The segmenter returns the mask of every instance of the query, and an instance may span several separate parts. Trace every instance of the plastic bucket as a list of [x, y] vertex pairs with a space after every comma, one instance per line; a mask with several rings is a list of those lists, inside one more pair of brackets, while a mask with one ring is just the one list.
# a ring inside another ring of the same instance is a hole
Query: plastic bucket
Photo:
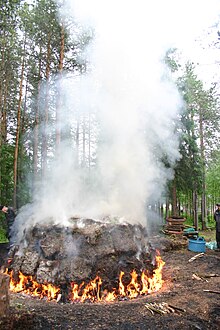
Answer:
[[206, 250], [206, 243], [204, 239], [205, 238], [199, 237], [201, 238], [193, 239], [189, 239], [188, 242], [188, 250], [196, 252], [205, 252]]

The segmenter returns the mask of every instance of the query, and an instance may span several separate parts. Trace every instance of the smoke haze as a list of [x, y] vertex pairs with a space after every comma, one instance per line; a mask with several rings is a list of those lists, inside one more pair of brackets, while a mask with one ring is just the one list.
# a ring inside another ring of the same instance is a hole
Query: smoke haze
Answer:
[[[167, 180], [172, 178], [172, 170], [166, 169], [159, 158], [165, 154], [171, 165], [179, 158], [178, 147], [178, 137], [175, 133], [175, 121], [183, 104], [174, 83], [170, 79], [169, 72], [162, 60], [168, 47], [189, 44], [197, 34], [211, 22], [214, 16], [213, 8], [204, 1], [185, 1], [181, 3], [176, 1], [154, 1], [150, 6], [148, 1], [114, 1], [74, 1], [70, 0], [65, 2], [60, 12], [61, 16], [73, 17], [86, 27], [91, 26], [95, 28], [95, 39], [84, 54], [90, 64], [88, 73], [80, 77], [69, 77], [62, 80], [63, 109], [62, 109], [63, 127], [75, 126], [76, 117], [95, 118], [97, 126], [94, 131], [98, 139], [98, 144], [90, 151], [97, 154], [96, 167], [91, 166], [90, 170], [78, 167], [78, 161], [72, 144], [67, 141], [62, 145], [60, 158], [52, 165], [43, 191], [37, 191], [33, 205], [25, 207], [18, 216], [18, 223], [22, 223], [29, 218], [29, 224], [51, 220], [66, 225], [70, 216], [101, 218], [107, 216], [116, 216], [132, 223], [140, 222], [146, 226], [146, 203], [160, 198]], [[27, 215], [31, 208], [32, 216]], [[195, 13], [197, 20], [195, 24]]]

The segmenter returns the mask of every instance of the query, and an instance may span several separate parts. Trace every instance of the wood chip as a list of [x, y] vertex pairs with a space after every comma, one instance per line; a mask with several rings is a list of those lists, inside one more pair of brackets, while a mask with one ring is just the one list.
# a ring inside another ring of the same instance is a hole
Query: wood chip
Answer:
[[57, 303], [61, 300], [62, 294], [59, 293], [56, 300]]
[[189, 259], [188, 262], [192, 262], [198, 258], [204, 256], [205, 253], [203, 252], [201, 253], [200, 253]]
[[185, 312], [186, 312], [186, 310], [179, 307], [174, 306], [170, 304], [169, 305], [170, 307], [178, 311]]
[[205, 278], [217, 277], [220, 277], [220, 274], [204, 274], [202, 275], [198, 275]]
[[204, 290], [202, 291], [212, 293], [219, 294], [220, 294], [220, 291], [210, 290]]
[[155, 312], [156, 313], [161, 314], [161, 315], [166, 314], [178, 312], [185, 312], [185, 310], [181, 308], [173, 306], [167, 303], [163, 302], [161, 303], [149, 303], [145, 304], [145, 307], [150, 311], [153, 316]]
[[192, 277], [192, 279], [195, 279], [199, 281], [203, 281], [203, 279], [195, 274], [193, 274]]

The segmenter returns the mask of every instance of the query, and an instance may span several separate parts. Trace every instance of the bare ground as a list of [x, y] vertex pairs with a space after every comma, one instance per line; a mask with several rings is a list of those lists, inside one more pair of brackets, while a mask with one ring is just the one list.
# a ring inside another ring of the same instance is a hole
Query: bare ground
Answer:
[[[166, 264], [164, 268], [164, 284], [160, 292], [133, 300], [127, 301], [120, 301], [112, 303], [69, 303], [65, 304], [45, 301], [19, 294], [11, 294], [10, 313], [8, 317], [0, 320], [0, 329], [8, 330], [13, 329], [38, 329], [51, 330], [60, 329], [64, 330], [69, 329], [93, 329], [114, 330], [179, 329], [209, 329], [214, 330], [220, 329], [220, 295], [216, 293], [205, 292], [204, 290], [220, 291], [220, 277], [204, 277], [209, 275], [216, 274], [220, 275], [220, 252], [209, 250], [206, 251], [205, 255], [190, 263], [189, 259], [198, 253], [188, 251], [186, 246], [178, 250], [174, 250], [167, 252], [163, 252], [162, 256]], [[161, 314], [155, 313], [152, 315], [145, 305], [151, 302], [159, 303], [164, 302], [186, 311], [181, 311], [173, 313]], [[196, 274], [203, 280], [193, 279], [193, 274]], [[1, 252], [2, 256], [4, 252], [2, 248]]]

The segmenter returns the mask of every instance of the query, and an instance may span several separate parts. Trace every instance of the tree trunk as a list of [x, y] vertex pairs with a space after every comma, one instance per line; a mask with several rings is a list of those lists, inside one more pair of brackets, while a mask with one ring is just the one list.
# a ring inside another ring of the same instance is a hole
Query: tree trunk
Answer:
[[20, 136], [19, 141], [19, 153], [17, 169], [17, 196], [16, 200], [17, 202], [16, 208], [18, 209], [28, 201], [24, 199], [24, 194], [22, 194], [23, 186], [24, 186], [26, 182], [25, 174], [22, 170], [23, 167], [24, 169], [24, 159], [25, 153], [24, 142], [23, 144], [24, 137], [27, 127], [26, 115], [27, 105], [28, 82], [26, 79], [25, 96], [24, 94], [23, 110], [21, 114]]
[[[0, 104], [0, 159], [2, 159], [2, 118], [1, 103]], [[0, 163], [0, 201], [2, 198], [2, 189], [1, 191], [2, 183], [2, 163]], [[1, 101], [1, 95], [0, 97], [0, 103]]]
[[173, 182], [172, 197], [172, 214], [173, 216], [177, 216], [178, 215], [177, 204], [177, 198], [176, 183], [176, 179], [174, 178]]
[[45, 106], [43, 119], [43, 123], [42, 142], [42, 178], [44, 178], [46, 174], [47, 164], [47, 158], [48, 138], [47, 133], [48, 127], [48, 123], [49, 103], [49, 84], [50, 68], [51, 48], [51, 32], [49, 31], [48, 35], [47, 48], [47, 52], [46, 71], [46, 82], [45, 101]]
[[9, 77], [9, 73], [6, 78], [4, 92], [3, 104], [2, 119], [1, 131], [2, 141], [4, 143], [6, 143], [7, 139], [7, 103], [8, 93]]
[[166, 198], [166, 202], [165, 215], [165, 219], [169, 217], [169, 200], [170, 199]]
[[[2, 87], [0, 84], [0, 159], [2, 159], [2, 148], [3, 140], [2, 142], [3, 138], [2, 135], [3, 119], [3, 114], [2, 107], [3, 109], [2, 102], [3, 104], [2, 99]], [[0, 162], [0, 201], [2, 198], [2, 189], [1, 191], [2, 183], [2, 162]]]
[[79, 112], [77, 116], [77, 120], [76, 135], [76, 150], [78, 162], [78, 166], [79, 164], [79, 158], [80, 160], [79, 153], [79, 125], [80, 127], [79, 118]]
[[64, 25], [62, 23], [61, 26], [61, 32], [60, 47], [59, 66], [59, 76], [57, 85], [58, 85], [57, 97], [56, 116], [56, 145], [57, 155], [59, 155], [59, 151], [61, 140], [61, 121], [62, 101], [62, 97], [61, 93], [62, 85], [62, 77], [63, 69], [64, 57], [65, 37]]
[[13, 201], [13, 205], [14, 209], [17, 209], [17, 181], [18, 167], [18, 163], [19, 143], [20, 136], [21, 122], [21, 107], [22, 103], [23, 85], [24, 77], [25, 57], [25, 49], [26, 39], [24, 39], [24, 50], [22, 63], [21, 74], [19, 90], [19, 97], [17, 115], [17, 122], [16, 135], [15, 142], [14, 161], [14, 186]]
[[82, 167], [84, 168], [86, 164], [86, 124], [85, 113], [83, 116], [83, 147], [82, 162]]
[[[201, 200], [201, 212], [202, 226], [202, 230], [205, 230], [207, 227], [206, 222], [207, 218], [207, 214], [206, 199], [205, 186], [203, 186], [203, 190]], [[204, 184], [206, 183], [204, 182], [203, 182]]]
[[200, 151], [202, 162], [202, 191], [201, 210], [202, 229], [202, 230], [206, 229], [207, 210], [206, 209], [206, 189], [205, 170], [205, 162], [204, 143], [203, 124], [203, 120], [202, 111], [200, 108], [199, 115], [199, 126], [200, 144]]
[[[0, 114], [0, 159], [2, 159], [2, 146], [6, 143], [7, 139], [7, 117], [6, 112], [7, 106], [8, 86], [9, 82], [8, 79], [9, 79], [7, 75], [5, 79], [4, 90], [1, 87], [1, 92], [4, 91], [3, 95], [1, 95]], [[0, 164], [0, 187], [2, 187], [2, 174], [5, 173], [4, 168], [5, 170], [5, 165], [2, 161]], [[2, 190], [0, 188], [0, 198], [2, 201], [3, 194]], [[5, 188], [4, 191], [5, 193]]]
[[[5, 31], [3, 31], [3, 33], [1, 43], [1, 53], [0, 70], [1, 75], [0, 78], [1, 83], [0, 86], [0, 120], [2, 119], [2, 115], [3, 99], [3, 94], [4, 86], [3, 82], [5, 79], [5, 42], [2, 41], [5, 39]], [[0, 129], [1, 131], [1, 126]], [[1, 121], [0, 123], [1, 125]]]
[[40, 105], [41, 79], [41, 57], [42, 49], [40, 45], [39, 58], [38, 77], [38, 83], [37, 87], [38, 91], [37, 96], [37, 102], [35, 110], [35, 118], [34, 133], [33, 152], [33, 156], [34, 174], [34, 183], [36, 183], [38, 174], [38, 156], [39, 138], [39, 113]]
[[90, 172], [91, 164], [91, 116], [89, 111], [89, 126], [88, 130], [89, 128], [88, 137], [88, 164], [89, 170]]
[[198, 214], [197, 199], [197, 192], [195, 189], [193, 192], [193, 222], [196, 230], [198, 230]]

